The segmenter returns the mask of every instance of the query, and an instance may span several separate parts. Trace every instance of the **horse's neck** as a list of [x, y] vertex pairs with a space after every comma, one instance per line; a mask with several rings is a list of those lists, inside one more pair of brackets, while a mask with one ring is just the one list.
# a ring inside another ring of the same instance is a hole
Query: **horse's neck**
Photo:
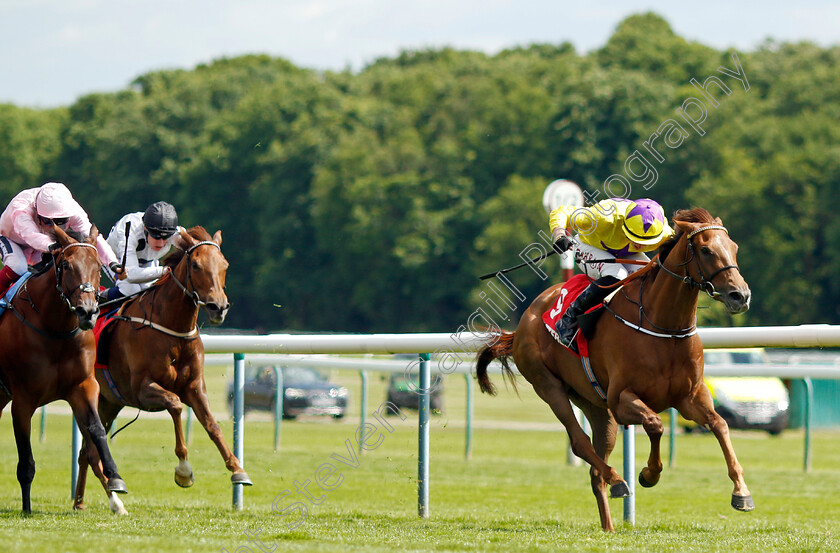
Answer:
[[[695, 324], [699, 290], [660, 269], [644, 291], [642, 302], [646, 313], [651, 322], [663, 328], [676, 329], [687, 328]], [[684, 264], [686, 252], [685, 245], [678, 244], [670, 251], [668, 257], [661, 262], [669, 270], [677, 275], [684, 276], [689, 266]]]
[[198, 315], [198, 307], [195, 303], [178, 285], [172, 277], [176, 278], [183, 284], [188, 285], [185, 281], [186, 270], [181, 268], [185, 263], [182, 261], [169, 276], [150, 293], [144, 294], [143, 301], [139, 302], [145, 314], [150, 320], [171, 330], [182, 332], [188, 332], [196, 326]]
[[24, 285], [25, 289], [18, 292], [19, 303], [15, 304], [18, 309], [22, 305], [30, 309], [33, 304], [40, 319], [44, 329], [57, 332], [71, 331], [78, 326], [78, 319], [61, 298], [58, 291], [55, 270], [49, 269], [43, 273], [31, 277]]

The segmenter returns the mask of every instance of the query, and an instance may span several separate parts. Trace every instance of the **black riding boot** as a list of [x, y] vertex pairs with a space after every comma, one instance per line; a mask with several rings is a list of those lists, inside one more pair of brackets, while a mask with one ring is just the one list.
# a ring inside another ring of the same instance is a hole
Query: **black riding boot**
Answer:
[[578, 329], [578, 324], [577, 317], [604, 300], [604, 298], [612, 292], [615, 288], [602, 288], [602, 286], [609, 286], [619, 281], [611, 276], [606, 276], [594, 281], [585, 289], [581, 293], [575, 300], [566, 310], [561, 318], [556, 325], [556, 330], [558, 334], [560, 342], [566, 347], [571, 349]]

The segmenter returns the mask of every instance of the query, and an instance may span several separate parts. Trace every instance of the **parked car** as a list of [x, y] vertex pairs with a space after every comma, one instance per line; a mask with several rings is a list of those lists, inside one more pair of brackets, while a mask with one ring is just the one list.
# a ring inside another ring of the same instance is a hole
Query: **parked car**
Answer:
[[[327, 378], [317, 371], [306, 367], [282, 367], [283, 393], [283, 418], [292, 419], [300, 415], [330, 415], [336, 418], [344, 417], [348, 405], [349, 393], [345, 387], [329, 382]], [[276, 404], [276, 382], [274, 366], [253, 366], [245, 368], [245, 384], [244, 388], [245, 410], [265, 410], [273, 412]], [[228, 384], [228, 397], [230, 412], [233, 412], [233, 380]]]
[[[755, 429], [764, 430], [773, 435], [779, 434], [788, 425], [790, 402], [788, 390], [779, 378], [767, 377], [713, 377], [707, 376], [704, 380], [714, 400], [715, 409], [726, 421], [730, 428], [739, 429]], [[705, 365], [765, 364], [769, 362], [766, 352], [760, 348], [748, 348], [744, 349], [712, 349], [704, 351]], [[689, 432], [699, 428], [698, 424], [680, 417], [679, 424]]]
[[[418, 410], [420, 401], [419, 386], [419, 373], [411, 373], [409, 381], [405, 373], [391, 373], [387, 393], [387, 401], [392, 403], [401, 409], [406, 408]], [[435, 387], [435, 381], [433, 377], [432, 382], [433, 390], [429, 393], [430, 399], [430, 412], [433, 414], [439, 414], [443, 412], [443, 383], [441, 379]]]

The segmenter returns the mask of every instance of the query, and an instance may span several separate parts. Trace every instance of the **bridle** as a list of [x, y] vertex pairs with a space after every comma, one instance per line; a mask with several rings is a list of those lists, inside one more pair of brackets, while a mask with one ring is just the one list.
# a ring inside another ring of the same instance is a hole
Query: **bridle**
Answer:
[[[199, 247], [205, 245], [212, 246], [220, 250], [220, 246], [216, 242], [210, 241], [202, 241], [193, 245], [185, 250], [186, 272], [186, 286], [182, 283], [170, 272], [170, 276], [181, 289], [187, 297], [193, 301], [196, 307], [208, 305], [202, 300], [201, 300], [192, 282], [190, 268], [191, 265], [189, 259], [191, 253]], [[188, 285], [192, 290], [188, 289]]]
[[678, 274], [666, 268], [658, 255], [656, 259], [658, 266], [669, 275], [693, 287], [696, 287], [709, 295], [713, 299], [722, 295], [716, 291], [712, 281], [717, 275], [726, 270], [730, 269], [734, 269], [740, 272], [739, 266], [733, 264], [724, 266], [718, 269], [706, 277], [700, 256], [696, 252], [692, 239], [695, 235], [708, 230], [722, 230], [728, 234], [728, 230], [723, 225], [711, 225], [696, 229], [687, 235], [688, 251], [689, 255], [686, 261], [677, 265], [681, 267], [686, 266], [696, 258], [697, 269], [700, 276], [700, 281], [694, 280], [687, 269], [684, 276]]
[[[74, 247], [82, 247], [91, 248], [97, 251], [97, 249], [94, 245], [83, 242], [76, 242], [64, 246], [53, 253], [53, 262], [56, 279], [56, 287], [61, 299], [71, 311], [76, 310], [69, 299], [78, 291], [81, 293], [94, 293], [97, 291], [95, 286], [89, 282], [83, 282], [78, 287], [71, 289], [68, 295], [62, 285], [63, 282], [64, 270], [59, 262], [59, 257], [67, 250]], [[101, 265], [98, 260], [98, 253], [97, 256], [97, 262], [101, 268]]]
[[[695, 235], [708, 230], [722, 230], [728, 234], [728, 230], [721, 225], [710, 225], [693, 230], [687, 235], [688, 251], [686, 262], [678, 264], [679, 267], [685, 267], [696, 258], [697, 267], [700, 277], [699, 281], [693, 279], [687, 270], [684, 276], [676, 273], [666, 268], [658, 255], [653, 259], [665, 273], [690, 286], [695, 287], [707, 293], [710, 297], [715, 298], [721, 295], [714, 287], [711, 281], [720, 273], [729, 269], [739, 270], [738, 265], [727, 265], [718, 269], [706, 277], [700, 256], [696, 252], [692, 239]], [[633, 329], [648, 335], [661, 338], [687, 338], [697, 333], [696, 322], [687, 328], [677, 329], [669, 329], [658, 326], [649, 319], [643, 307], [642, 298], [648, 273], [642, 277], [642, 284], [639, 288], [638, 302], [627, 297], [627, 300], [639, 307], [639, 320], [638, 324], [631, 323], [619, 315], [606, 304], [604, 304], [607, 310], [612, 313], [615, 318]], [[643, 320], [652, 326], [660, 332], [649, 330], [643, 327]], [[636, 274], [643, 272], [639, 270]]]

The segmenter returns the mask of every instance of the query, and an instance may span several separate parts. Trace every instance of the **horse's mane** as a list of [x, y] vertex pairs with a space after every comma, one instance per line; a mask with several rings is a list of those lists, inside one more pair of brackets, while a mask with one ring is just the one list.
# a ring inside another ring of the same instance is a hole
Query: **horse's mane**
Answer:
[[[715, 219], [706, 209], [698, 207], [694, 207], [690, 209], [677, 210], [672, 217], [672, 221], [678, 222], [699, 223], [714, 223]], [[679, 227], [675, 227], [675, 233], [672, 238], [660, 246], [659, 253], [660, 259], [664, 261], [683, 234]]]
[[[185, 254], [185, 250], [179, 240], [176, 240], [176, 246], [163, 260], [163, 265], [174, 269], [183, 257]], [[208, 241], [213, 239], [203, 226], [194, 226], [186, 231], [190, 236], [200, 241]]]

